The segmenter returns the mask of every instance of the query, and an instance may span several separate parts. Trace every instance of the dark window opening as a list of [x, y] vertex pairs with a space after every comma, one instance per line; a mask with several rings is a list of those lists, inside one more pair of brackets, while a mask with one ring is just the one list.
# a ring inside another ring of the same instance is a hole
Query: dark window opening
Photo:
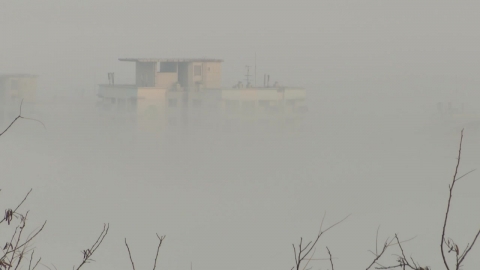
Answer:
[[173, 62], [160, 62], [160, 65], [159, 72], [172, 72], [176, 73], [177, 71], [177, 63]]

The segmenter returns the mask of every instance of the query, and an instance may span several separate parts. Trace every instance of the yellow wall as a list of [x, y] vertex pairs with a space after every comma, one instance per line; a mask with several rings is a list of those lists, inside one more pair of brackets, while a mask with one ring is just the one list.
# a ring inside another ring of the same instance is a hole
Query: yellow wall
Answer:
[[159, 72], [157, 73], [156, 74], [156, 85], [154, 86], [161, 88], [169, 89], [174, 86], [174, 84], [178, 82], [178, 73], [174, 72]]
[[13, 98], [24, 99], [25, 102], [34, 102], [36, 98], [37, 78], [35, 77], [11, 77], [6, 81], [7, 89], [7, 95]]
[[144, 130], [155, 131], [159, 131], [164, 129], [166, 124], [165, 109], [166, 109], [165, 102], [166, 102], [165, 98], [167, 89], [154, 87], [143, 87], [137, 89], [138, 97], [137, 108], [138, 124], [140, 128]]
[[207, 88], [220, 88], [221, 86], [221, 62], [207, 62], [203, 63], [203, 68], [202, 79], [204, 83], [204, 87]]

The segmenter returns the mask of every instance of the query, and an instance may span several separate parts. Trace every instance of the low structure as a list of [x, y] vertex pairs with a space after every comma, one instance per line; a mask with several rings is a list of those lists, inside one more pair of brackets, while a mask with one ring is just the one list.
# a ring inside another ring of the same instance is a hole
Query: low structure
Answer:
[[19, 114], [19, 105], [22, 99], [23, 101], [22, 111], [26, 112], [33, 112], [36, 98], [37, 84], [37, 76], [28, 74], [0, 74], [0, 124], [3, 124], [7, 117], [8, 121], [13, 120]]
[[284, 87], [276, 83], [271, 87], [254, 87], [249, 82], [245, 88], [240, 83], [231, 88], [221, 88], [221, 59], [175, 59], [153, 58], [121, 58], [119, 61], [134, 62], [136, 66], [135, 84], [129, 85], [118, 85], [114, 84], [113, 74], [109, 74], [109, 84], [100, 85], [98, 95], [101, 99], [99, 106], [105, 111], [110, 111], [113, 118], [123, 115], [137, 122], [146, 129], [185, 125], [203, 125], [218, 126], [218, 122], [227, 127], [233, 126], [237, 123], [247, 123], [254, 124], [259, 123], [264, 126], [275, 122], [290, 125], [298, 120], [302, 113], [306, 111], [305, 101], [306, 93], [305, 89], [292, 87]]

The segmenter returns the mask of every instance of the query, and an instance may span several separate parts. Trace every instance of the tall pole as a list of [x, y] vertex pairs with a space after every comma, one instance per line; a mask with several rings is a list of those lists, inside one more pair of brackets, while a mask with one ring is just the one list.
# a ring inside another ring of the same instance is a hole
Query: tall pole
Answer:
[[254, 85], [256, 88], [256, 81], [257, 71], [256, 56], [256, 51], [255, 54], [255, 61], [254, 74], [255, 72], [254, 81]]

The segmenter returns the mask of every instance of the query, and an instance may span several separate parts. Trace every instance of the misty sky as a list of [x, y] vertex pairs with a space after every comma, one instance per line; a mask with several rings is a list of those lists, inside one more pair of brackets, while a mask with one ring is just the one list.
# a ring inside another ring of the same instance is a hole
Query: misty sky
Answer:
[[[373, 258], [368, 251], [375, 248], [375, 232], [380, 224], [382, 240], [397, 233], [403, 238], [418, 237], [405, 248], [423, 264], [441, 269], [438, 243], [448, 188], [456, 160], [460, 126], [431, 122], [437, 102], [466, 102], [469, 108], [479, 108], [480, 32], [479, 1], [255, 1], [191, 1], [14, 1], [0, 0], [0, 73], [30, 73], [39, 75], [38, 104], [34, 117], [45, 123], [46, 130], [38, 123], [21, 120], [0, 139], [1, 189], [1, 205], [20, 200], [30, 188], [34, 188], [29, 205], [32, 230], [47, 218], [48, 225], [38, 241], [38, 256], [64, 270], [81, 260], [81, 251], [92, 243], [106, 221], [112, 229], [95, 256], [96, 261], [82, 269], [131, 269], [123, 241], [128, 238], [138, 270], [152, 267], [157, 241], [155, 233], [168, 235], [162, 247], [158, 270], [171, 270], [202, 269], [290, 269], [294, 262], [291, 245], [302, 237], [315, 237], [323, 213], [327, 211], [327, 224], [353, 214], [345, 223], [331, 231], [319, 245], [316, 257], [325, 258], [327, 244], [337, 258], [335, 269], [365, 269]], [[306, 88], [309, 111], [303, 132], [282, 134], [227, 133], [203, 131], [148, 134], [102, 117], [95, 109], [97, 83], [107, 83], [107, 72], [115, 72], [115, 83], [134, 83], [134, 64], [117, 61], [124, 57], [206, 57], [223, 59], [223, 85], [229, 87], [244, 78], [245, 66], [254, 64], [256, 52], [259, 79], [267, 72], [273, 82]], [[464, 247], [478, 228], [479, 183], [477, 171], [459, 185], [452, 210], [455, 214], [449, 229]], [[462, 172], [480, 167], [480, 142], [477, 130], [467, 128]], [[480, 262], [480, 247], [475, 247], [465, 265], [474, 269]], [[322, 261], [316, 261], [311, 270], [330, 268]], [[74, 99], [81, 88], [90, 94], [83, 99]], [[53, 95], [69, 98], [54, 100]]]
[[42, 86], [50, 88], [60, 87], [67, 88], [90, 87], [95, 83], [106, 82], [106, 72], [117, 72], [117, 81], [132, 82], [133, 65], [116, 61], [121, 57], [211, 57], [224, 59], [224, 84], [229, 86], [243, 78], [245, 64], [253, 65], [256, 52], [259, 77], [268, 72], [273, 79], [289, 85], [316, 86], [332, 81], [361, 80], [394, 80], [407, 78], [421, 81], [438, 79], [438, 87], [474, 80], [477, 68], [480, 37], [476, 27], [479, 23], [477, 13], [479, 5], [474, 2], [428, 1], [249, 1], [123, 1], [87, 1], [78, 2], [70, 1], [1, 1], [0, 28], [2, 33], [0, 70], [7, 72], [27, 72], [42, 75]]

